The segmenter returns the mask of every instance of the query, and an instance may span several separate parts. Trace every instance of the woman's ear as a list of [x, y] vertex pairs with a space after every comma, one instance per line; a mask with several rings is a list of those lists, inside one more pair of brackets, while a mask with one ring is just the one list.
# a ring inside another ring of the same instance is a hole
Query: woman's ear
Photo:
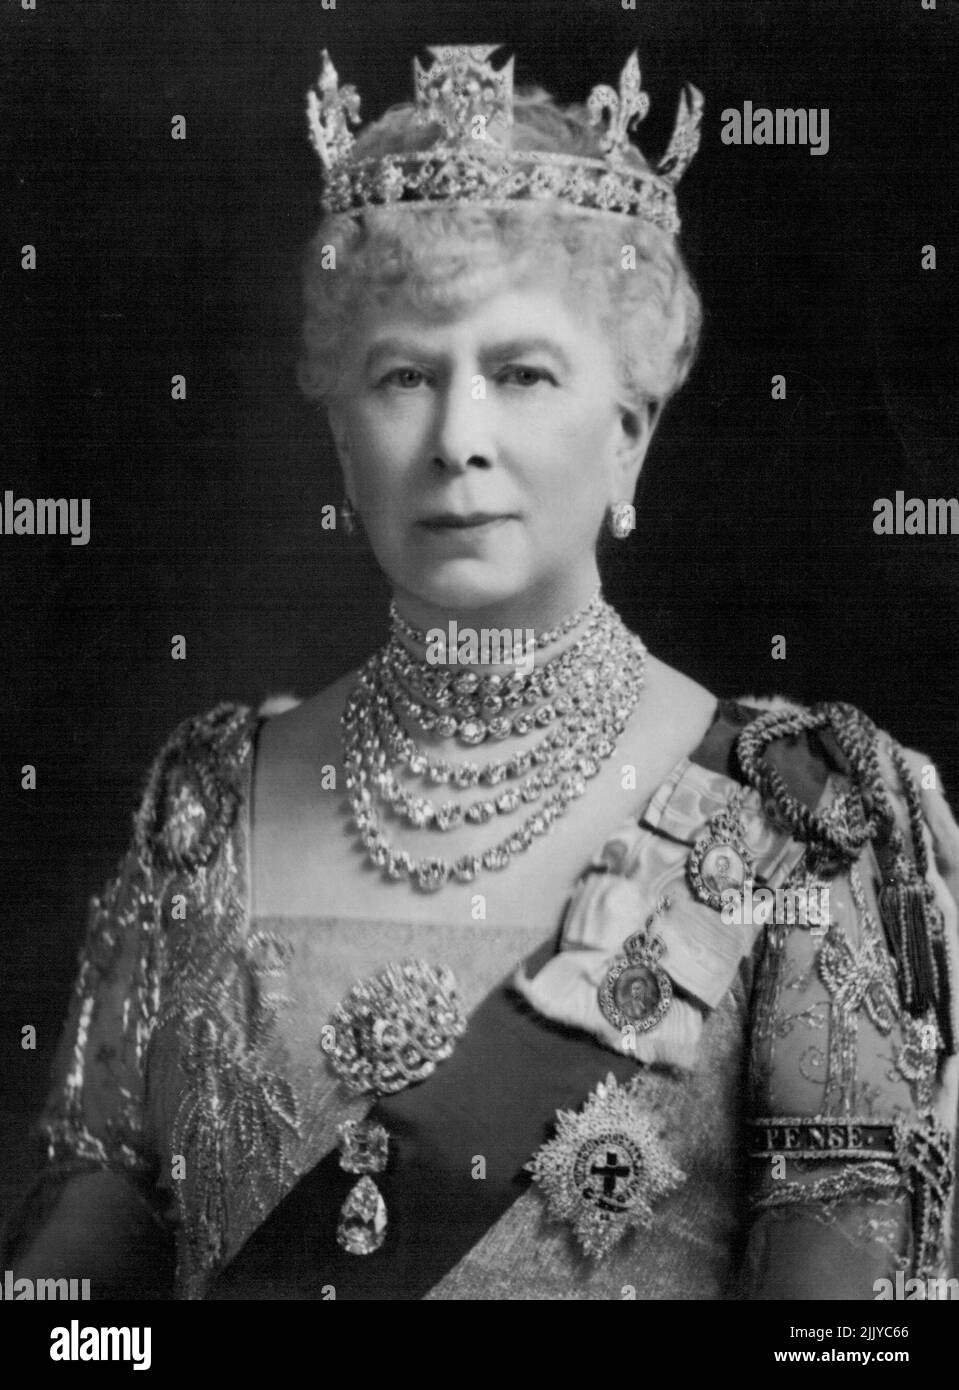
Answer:
[[620, 498], [631, 498], [635, 492], [636, 484], [661, 412], [661, 402], [647, 398], [638, 406], [622, 407], [620, 414], [621, 434], [617, 460], [619, 475], [618, 480]]

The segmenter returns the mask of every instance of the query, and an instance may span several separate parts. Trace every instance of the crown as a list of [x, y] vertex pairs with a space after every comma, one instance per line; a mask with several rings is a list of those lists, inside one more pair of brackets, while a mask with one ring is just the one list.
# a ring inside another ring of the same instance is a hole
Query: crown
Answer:
[[587, 211], [641, 217], [674, 235], [680, 228], [674, 188], [699, 147], [703, 95], [689, 83], [682, 90], [673, 136], [654, 170], [637, 168], [630, 160], [630, 130], [648, 114], [649, 96], [642, 90], [638, 56], [635, 49], [622, 70], [618, 91], [603, 83], [593, 88], [586, 103], [590, 124], [603, 127], [600, 137], [601, 158], [512, 149], [513, 101], [513, 58], [497, 71], [488, 60], [502, 45], [430, 47], [433, 62], [427, 69], [413, 59], [417, 124], [437, 127], [440, 133], [429, 149], [358, 159], [353, 154], [355, 139], [349, 127], [359, 124], [360, 97], [352, 84], [339, 88], [338, 75], [325, 49], [318, 83], [306, 94], [310, 140], [324, 167], [326, 178], [320, 205], [330, 214], [360, 214], [365, 208], [402, 203], [412, 207], [459, 203], [498, 208], [514, 201], [558, 198]]

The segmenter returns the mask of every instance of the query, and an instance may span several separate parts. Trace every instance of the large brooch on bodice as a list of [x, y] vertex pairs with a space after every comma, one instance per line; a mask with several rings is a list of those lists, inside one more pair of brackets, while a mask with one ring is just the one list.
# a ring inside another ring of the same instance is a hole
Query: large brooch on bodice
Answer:
[[[332, 1013], [324, 1049], [345, 1090], [352, 1095], [389, 1096], [429, 1077], [450, 1054], [467, 1027], [454, 976], [448, 968], [412, 959], [388, 964], [379, 974], [357, 982]], [[371, 1255], [383, 1245], [387, 1232], [386, 1203], [372, 1176], [386, 1169], [390, 1136], [383, 1126], [368, 1119], [348, 1121], [338, 1127], [341, 1169], [359, 1177], [341, 1209], [336, 1241], [345, 1252], [356, 1255]]]
[[569, 1222], [585, 1254], [597, 1259], [604, 1257], [631, 1229], [649, 1226], [653, 1219], [652, 1203], [685, 1183], [686, 1175], [673, 1163], [650, 1118], [642, 1112], [639, 1099], [628, 1086], [620, 1086], [611, 1072], [595, 1089], [580, 1112], [558, 1111], [556, 1136], [541, 1147], [526, 1167], [544, 1191], [550, 1216]]
[[331, 1015], [333, 1044], [329, 1051], [330, 1062], [347, 1091], [354, 1096], [371, 1092], [381, 1095], [393, 1094], [432, 1075], [438, 1063], [451, 1056], [456, 1040], [465, 1032], [466, 1021], [451, 970], [413, 959], [389, 964], [381, 973], [356, 983]]

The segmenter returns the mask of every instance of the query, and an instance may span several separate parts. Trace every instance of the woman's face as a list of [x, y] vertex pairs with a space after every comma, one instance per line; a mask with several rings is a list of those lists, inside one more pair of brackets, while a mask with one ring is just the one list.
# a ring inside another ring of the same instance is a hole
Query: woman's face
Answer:
[[631, 499], [650, 432], [647, 418], [623, 407], [612, 345], [594, 318], [553, 285], [506, 286], [471, 307], [441, 319], [423, 317], [402, 298], [360, 320], [347, 350], [345, 395], [329, 412], [349, 496], [358, 511], [374, 553], [411, 618], [435, 607], [447, 611], [500, 607], [525, 598], [528, 610], [566, 611], [584, 600], [596, 583], [595, 541], [608, 504]]

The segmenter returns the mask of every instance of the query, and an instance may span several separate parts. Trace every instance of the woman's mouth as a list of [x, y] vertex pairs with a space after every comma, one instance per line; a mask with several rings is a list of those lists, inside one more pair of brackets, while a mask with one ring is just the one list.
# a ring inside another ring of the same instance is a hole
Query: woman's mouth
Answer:
[[471, 530], [496, 525], [512, 518], [511, 514], [497, 514], [486, 512], [472, 512], [463, 514], [449, 513], [441, 513], [422, 519], [418, 524], [423, 527], [433, 530]]

